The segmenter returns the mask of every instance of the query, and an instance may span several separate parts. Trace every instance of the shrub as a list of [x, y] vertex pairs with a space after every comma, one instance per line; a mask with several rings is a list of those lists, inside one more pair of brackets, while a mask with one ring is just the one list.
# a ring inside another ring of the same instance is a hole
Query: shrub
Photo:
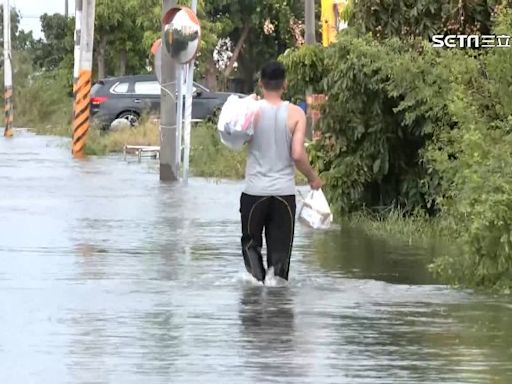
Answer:
[[[508, 292], [512, 286], [512, 159], [509, 152], [512, 147], [512, 98], [510, 74], [512, 70], [512, 53], [508, 50], [496, 50], [479, 60], [479, 66], [470, 73], [467, 67], [458, 71], [453, 77], [453, 91], [448, 103], [450, 111], [459, 123], [459, 128], [445, 132], [439, 136], [438, 141], [430, 145], [425, 157], [441, 176], [442, 193], [438, 198], [438, 204], [442, 207], [443, 217], [449, 224], [454, 237], [461, 239], [462, 247], [458, 255], [443, 255], [432, 266], [433, 271], [449, 278], [453, 283], [499, 289]], [[512, 31], [512, 16], [509, 10], [500, 15], [498, 29]], [[463, 81], [469, 78], [473, 81]]]
[[406, 213], [411, 212], [419, 207], [434, 209], [429, 198], [437, 187], [434, 174], [431, 182], [424, 182], [430, 178], [422, 161], [421, 152], [426, 142], [439, 130], [454, 124], [447, 112], [445, 100], [446, 90], [449, 85], [449, 72], [439, 64], [442, 58], [441, 52], [430, 49], [426, 43], [415, 41], [403, 42], [395, 38], [380, 44], [369, 36], [355, 37], [347, 35], [325, 52], [326, 75], [322, 83], [324, 90], [328, 95], [328, 100], [322, 111], [323, 116], [319, 125], [321, 139], [316, 142], [312, 150], [313, 159], [328, 182], [327, 192], [339, 211], [349, 212], [366, 207], [377, 209], [392, 206]]
[[311, 85], [313, 93], [321, 92], [323, 89], [321, 83], [326, 74], [326, 70], [324, 58], [324, 50], [319, 44], [313, 45], [304, 45], [297, 49], [289, 49], [278, 59], [284, 64], [287, 69], [288, 88], [285, 96], [294, 102], [300, 100], [304, 100], [306, 88]]
[[[453, 283], [506, 290], [512, 286], [512, 160], [509, 155], [512, 142], [512, 49], [495, 49], [488, 52], [432, 49], [428, 42], [411, 38], [399, 40], [395, 38], [378, 41], [369, 36], [359, 36], [348, 33], [341, 35], [337, 43], [317, 53], [324, 69], [319, 91], [328, 95], [319, 126], [321, 135], [311, 148], [312, 159], [327, 181], [326, 192], [338, 215], [370, 208], [375, 212], [390, 210], [408, 216], [421, 209], [438, 216], [436, 223], [446, 230], [446, 237], [457, 240], [460, 245], [460, 254], [442, 255], [432, 264], [432, 270]], [[512, 16], [509, 8], [504, 7], [497, 16], [496, 33], [509, 34], [512, 30]], [[301, 52], [296, 50], [289, 53], [286, 61], [289, 71], [299, 71]], [[301, 77], [300, 71], [291, 78]]]

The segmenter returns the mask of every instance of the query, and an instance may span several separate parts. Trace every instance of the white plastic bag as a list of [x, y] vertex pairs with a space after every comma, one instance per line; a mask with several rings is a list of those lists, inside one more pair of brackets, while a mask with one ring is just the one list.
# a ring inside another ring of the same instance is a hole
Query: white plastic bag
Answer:
[[310, 191], [306, 197], [302, 206], [299, 216], [300, 220], [315, 229], [328, 229], [332, 223], [333, 217], [331, 210], [324, 194], [321, 189]]
[[225, 145], [232, 149], [237, 150], [241, 149], [245, 143], [249, 141], [254, 133], [253, 128], [254, 118], [259, 108], [259, 101], [249, 96], [242, 98], [236, 95], [230, 95], [221, 109], [217, 126], [221, 141]]

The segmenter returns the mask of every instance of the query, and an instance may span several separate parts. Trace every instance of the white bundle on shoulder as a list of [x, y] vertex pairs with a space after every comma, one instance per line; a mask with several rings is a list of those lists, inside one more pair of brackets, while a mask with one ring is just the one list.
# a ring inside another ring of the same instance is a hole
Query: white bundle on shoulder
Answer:
[[217, 126], [222, 143], [232, 149], [237, 150], [241, 149], [245, 143], [250, 140], [254, 132], [254, 120], [259, 108], [259, 101], [252, 96], [242, 98], [236, 95], [230, 95], [221, 109]]

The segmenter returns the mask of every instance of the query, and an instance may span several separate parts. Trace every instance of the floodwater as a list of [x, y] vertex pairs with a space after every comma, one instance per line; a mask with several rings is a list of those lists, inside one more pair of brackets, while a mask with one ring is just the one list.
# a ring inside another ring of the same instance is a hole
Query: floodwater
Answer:
[[240, 252], [238, 206], [241, 184], [192, 179], [188, 186], [160, 183], [156, 161], [126, 162], [119, 156], [75, 162], [71, 159], [66, 141], [19, 132], [13, 139], [0, 139], [0, 384], [30, 383], [380, 383], [512, 383], [512, 299], [452, 289], [432, 281], [424, 266], [434, 249], [418, 249], [371, 239], [354, 230], [335, 228], [327, 232], [317, 232], [298, 224], [289, 285], [282, 287], [259, 287], [245, 277]]

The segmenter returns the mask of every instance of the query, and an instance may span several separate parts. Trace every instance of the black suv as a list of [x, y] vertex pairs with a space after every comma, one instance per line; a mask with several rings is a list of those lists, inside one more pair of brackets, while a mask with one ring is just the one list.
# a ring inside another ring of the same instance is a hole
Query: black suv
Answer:
[[[114, 120], [121, 118], [128, 120], [132, 126], [136, 124], [142, 114], [159, 115], [160, 111], [160, 100], [161, 88], [156, 75], [140, 75], [106, 78], [95, 83], [91, 91], [91, 113], [93, 122], [97, 122], [103, 129], [108, 129]], [[220, 92], [213, 92], [201, 85], [194, 82], [194, 89], [192, 107], [192, 119], [205, 119], [212, 115], [221, 108], [229, 96], [234, 93]]]

